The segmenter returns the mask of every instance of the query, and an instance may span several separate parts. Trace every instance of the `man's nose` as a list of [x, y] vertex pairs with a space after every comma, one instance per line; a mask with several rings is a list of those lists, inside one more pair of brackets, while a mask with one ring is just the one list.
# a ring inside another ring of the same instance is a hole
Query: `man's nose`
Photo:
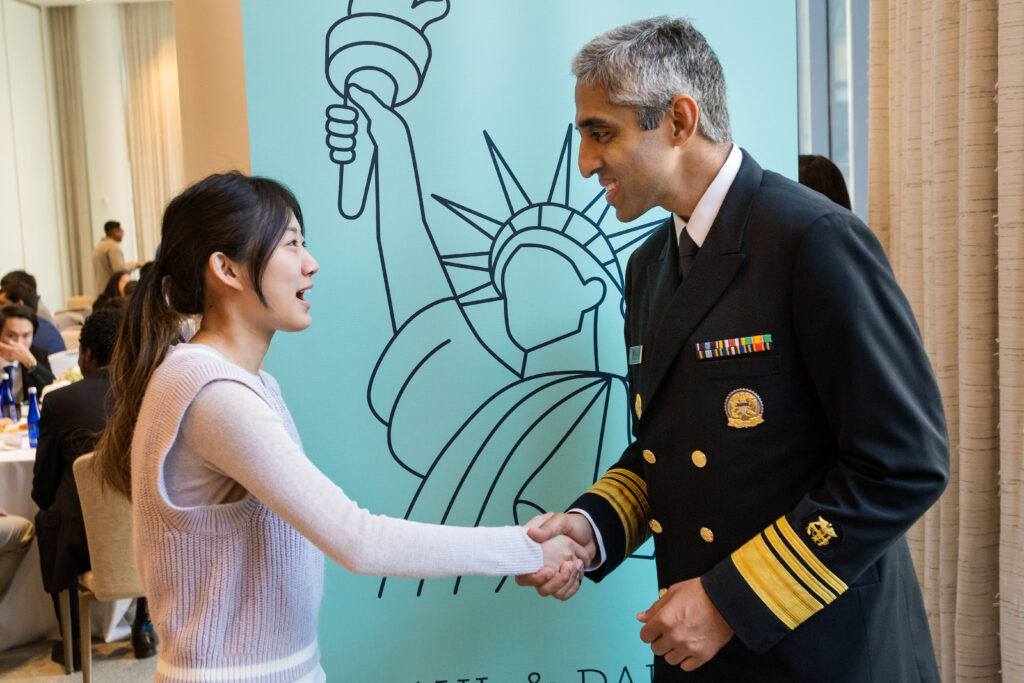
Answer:
[[581, 143], [578, 156], [578, 164], [581, 175], [585, 178], [592, 176], [600, 167], [600, 162], [598, 158], [590, 149], [588, 145]]

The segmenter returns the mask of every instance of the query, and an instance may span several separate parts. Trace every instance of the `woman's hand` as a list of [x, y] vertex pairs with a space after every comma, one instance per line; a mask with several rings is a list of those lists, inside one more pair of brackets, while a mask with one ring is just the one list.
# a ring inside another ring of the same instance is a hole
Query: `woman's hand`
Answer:
[[544, 565], [556, 571], [563, 585], [552, 595], [561, 600], [567, 600], [575, 594], [579, 588], [585, 567], [589, 564], [592, 558], [585, 548], [566, 535], [557, 535], [541, 543], [544, 561]]

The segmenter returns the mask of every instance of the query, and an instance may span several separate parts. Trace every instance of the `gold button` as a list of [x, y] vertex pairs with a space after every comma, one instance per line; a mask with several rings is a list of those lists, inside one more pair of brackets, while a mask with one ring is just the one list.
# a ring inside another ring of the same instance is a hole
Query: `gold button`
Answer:
[[636, 394], [634, 407], [637, 418], [640, 419], [642, 415], [642, 402], [640, 394]]
[[700, 534], [703, 540], [709, 543], [714, 542], [714, 533], [709, 528], [705, 527], [701, 527]]
[[656, 462], [656, 458], [653, 452], [649, 450], [644, 450], [642, 454], [645, 461], [650, 464], [654, 464]]
[[661, 588], [659, 591], [659, 598], [663, 597], [668, 591], [668, 589], [666, 588]]
[[691, 458], [692, 462], [696, 467], [701, 468], [705, 467], [707, 461], [707, 457], [703, 452], [699, 450], [692, 451]]
[[655, 533], [662, 533], [662, 528], [660, 524], [657, 520], [651, 519], [649, 523], [650, 529]]

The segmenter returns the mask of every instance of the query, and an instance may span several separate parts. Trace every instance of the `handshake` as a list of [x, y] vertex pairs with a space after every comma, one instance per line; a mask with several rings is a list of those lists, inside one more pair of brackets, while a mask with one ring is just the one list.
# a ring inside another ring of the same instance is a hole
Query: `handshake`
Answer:
[[516, 583], [521, 586], [533, 586], [541, 596], [553, 596], [561, 600], [568, 600], [579, 589], [584, 570], [592, 565], [598, 553], [593, 529], [585, 516], [575, 513], [553, 513], [549, 512], [534, 517], [525, 525], [531, 538], [542, 545], [545, 566], [536, 573], [516, 577]]

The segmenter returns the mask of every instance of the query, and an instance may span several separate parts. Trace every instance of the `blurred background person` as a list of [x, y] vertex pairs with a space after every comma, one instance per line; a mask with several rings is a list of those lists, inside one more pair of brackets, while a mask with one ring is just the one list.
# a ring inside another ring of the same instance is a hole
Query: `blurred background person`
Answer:
[[0, 308], [12, 304], [20, 304], [25, 306], [33, 313], [36, 323], [33, 341], [36, 345], [46, 350], [47, 354], [57, 353], [66, 349], [65, 343], [57, 327], [51, 322], [39, 316], [36, 312], [38, 298], [34, 289], [24, 282], [14, 282], [0, 288]]
[[119, 270], [111, 275], [108, 279], [103, 290], [98, 294], [97, 298], [93, 304], [93, 309], [102, 308], [105, 301], [117, 297], [121, 297], [125, 295], [125, 288], [131, 280], [131, 275], [129, 270]]
[[39, 393], [55, 379], [49, 364], [47, 350], [33, 343], [35, 333], [39, 326], [37, 315], [28, 307], [21, 304], [9, 304], [0, 309], [0, 358], [3, 371], [10, 375], [15, 400], [19, 403], [27, 400], [29, 387], [35, 387]]
[[0, 279], [0, 289], [18, 283], [26, 285], [31, 291], [36, 298], [35, 310], [36, 314], [40, 319], [48, 321], [59, 328], [55, 316], [45, 304], [38, 292], [37, 282], [35, 277], [29, 273], [23, 270], [15, 270], [7, 273]]
[[[79, 633], [78, 576], [91, 569], [79, 498], [71, 465], [78, 457], [92, 451], [107, 421], [111, 406], [109, 368], [122, 315], [121, 308], [106, 308], [93, 312], [86, 320], [81, 331], [79, 361], [83, 380], [48, 393], [41, 419], [31, 496], [41, 510], [35, 516], [44, 589], [51, 594], [58, 622], [60, 618], [58, 596], [61, 590], [69, 589], [71, 598], [71, 631], [75, 640], [73, 650], [76, 654], [80, 651], [77, 639]], [[143, 597], [138, 601], [131, 639], [135, 657], [144, 658], [156, 655], [156, 636], [150, 623], [146, 601]], [[63, 646], [58, 640], [51, 648], [51, 658], [63, 665]]]
[[848, 210], [851, 210], [851, 203], [845, 182], [842, 173], [832, 161], [822, 155], [799, 155], [799, 183], [817, 191]]
[[131, 271], [138, 267], [138, 263], [125, 261], [121, 245], [125, 232], [118, 221], [107, 221], [104, 226], [105, 235], [96, 245], [92, 253], [92, 260], [94, 275], [94, 291], [101, 289], [115, 272], [123, 270]]

